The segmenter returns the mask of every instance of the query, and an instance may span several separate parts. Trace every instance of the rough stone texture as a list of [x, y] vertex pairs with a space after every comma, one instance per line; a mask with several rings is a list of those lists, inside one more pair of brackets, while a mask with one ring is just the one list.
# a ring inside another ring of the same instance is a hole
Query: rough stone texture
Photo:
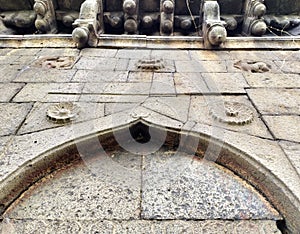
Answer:
[[0, 136], [8, 135], [10, 134], [14, 134], [21, 125], [26, 116], [30, 110], [32, 106], [32, 103], [22, 104], [4, 103], [0, 103], [0, 117], [1, 121], [0, 130]]
[[282, 115], [280, 116], [265, 116], [263, 117], [265, 120], [270, 129], [276, 138], [277, 139], [299, 142], [300, 142], [300, 124], [299, 126], [300, 116], [295, 115], [287, 116]]
[[142, 218], [149, 219], [204, 219], [257, 219], [264, 216], [267, 219], [276, 219], [276, 211], [272, 214], [266, 202], [260, 202], [263, 201], [258, 193], [247, 193], [249, 188], [244, 184], [238, 183], [238, 178], [224, 170], [214, 167], [211, 163], [203, 161], [199, 161], [192, 156], [174, 152], [170, 152], [162, 155], [158, 153], [151, 155], [145, 157], [142, 194]]
[[174, 76], [174, 81], [177, 95], [178, 94], [205, 94], [209, 93], [209, 90], [201, 74], [199, 73], [175, 73]]
[[104, 49], [86, 48], [82, 50], [80, 54], [85, 57], [106, 57], [111, 58], [116, 56], [118, 50], [116, 49]]
[[10, 82], [15, 79], [22, 69], [22, 66], [18, 65], [6, 65], [4, 66], [0, 66], [1, 77], [0, 81], [1, 83], [5, 83]]
[[246, 90], [249, 96], [252, 101], [257, 107], [261, 114], [293, 114], [300, 115], [300, 89], [270, 89], [266, 88], [264, 89], [254, 89]]
[[130, 72], [128, 76], [127, 82], [128, 81], [129, 82], [142, 82], [142, 83], [146, 82], [150, 82], [151, 84], [153, 77], [153, 73], [151, 72]]
[[42, 83], [55, 82], [59, 83], [62, 82], [70, 82], [76, 71], [72, 70], [64, 70], [50, 69], [30, 68], [28, 67], [19, 72], [19, 73], [15, 79], [14, 78], [14, 82], [38, 83]]
[[300, 156], [299, 158], [300, 152], [300, 143], [295, 143], [284, 141], [280, 141], [280, 144], [286, 154], [291, 161], [294, 166], [300, 175]]
[[300, 62], [298, 61], [275, 61], [275, 63], [279, 68], [282, 71], [286, 73], [293, 73], [300, 74]]
[[121, 72], [105, 71], [105, 72], [89, 70], [78, 70], [72, 80], [72, 82], [89, 82], [93, 83], [112, 82], [126, 82], [128, 76], [128, 72]]
[[21, 84], [16, 84], [12, 83], [8, 84], [4, 84], [0, 83], [0, 102], [9, 102], [20, 90], [26, 84], [19, 83]]
[[265, 88], [300, 88], [300, 82], [299, 75], [295, 74], [284, 74], [264, 73], [244, 73], [243, 75], [250, 86], [256, 88], [260, 88], [264, 87]]
[[[191, 97], [191, 106], [189, 114], [189, 118], [199, 123], [211, 125], [216, 126], [235, 131], [241, 132], [252, 135], [267, 138], [272, 138], [266, 127], [253, 107], [250, 101], [244, 96], [202, 96], [204, 97], [198, 96], [200, 97]], [[254, 117], [253, 121], [249, 124], [243, 125], [231, 125], [214, 120], [209, 113], [209, 109], [212, 108], [217, 109], [222, 108], [222, 105], [225, 101], [230, 102], [239, 102], [245, 104], [253, 110]]]
[[211, 93], [241, 93], [245, 93], [245, 88], [249, 87], [248, 86], [248, 85], [244, 78], [242, 74], [238, 73], [202, 73], [202, 76], [208, 87]]
[[172, 73], [154, 73], [153, 80], [150, 92], [150, 95], [168, 95], [166, 94], [172, 95], [176, 95], [174, 82], [173, 75]]
[[175, 63], [176, 67], [176, 71], [180, 73], [197, 72], [202, 72], [204, 73], [209, 72], [222, 73], [227, 72], [227, 70], [226, 65], [224, 61], [217, 61], [219, 60], [213, 61], [214, 60], [208, 61], [197, 61], [193, 60], [191, 61], [176, 61]]
[[32, 232], [41, 234], [44, 233], [54, 232], [58, 234], [73, 233], [118, 233], [122, 234], [131, 233], [136, 233], [155, 234], [159, 233], [174, 234], [179, 234], [184, 233], [188, 234], [217, 233], [223, 234], [228, 233], [237, 233], [260, 234], [270, 233], [275, 234], [282, 233], [277, 229], [275, 221], [176, 221], [148, 221], [144, 220], [122, 221], [109, 221], [105, 220], [89, 221], [84, 220], [78, 221], [66, 220], [68, 221], [38, 220], [5, 220], [4, 223], [0, 227], [3, 232], [20, 234], [25, 233], [32, 233]]

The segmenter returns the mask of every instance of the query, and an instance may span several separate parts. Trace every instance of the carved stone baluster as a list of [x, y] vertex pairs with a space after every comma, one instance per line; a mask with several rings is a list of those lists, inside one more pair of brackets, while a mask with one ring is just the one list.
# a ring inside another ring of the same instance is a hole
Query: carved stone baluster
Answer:
[[77, 44], [78, 48], [82, 48], [86, 46], [96, 47], [98, 42], [98, 35], [104, 32], [103, 15], [103, 5], [102, 0], [86, 0], [81, 6], [79, 17], [73, 24], [74, 27], [76, 27], [73, 31], [72, 36], [74, 40]]
[[173, 0], [161, 0], [160, 9], [161, 13], [160, 24], [160, 35], [173, 35], [174, 25], [174, 19], [175, 1]]
[[35, 0], [34, 9], [35, 13], [36, 11], [37, 17], [35, 22], [35, 26], [40, 32], [47, 33], [57, 33], [57, 26], [55, 13], [54, 6], [52, 0]]
[[138, 21], [139, 13], [138, 15], [139, 1], [137, 0], [124, 0], [123, 4], [124, 18], [125, 21], [124, 24], [125, 33], [132, 34], [138, 34]]
[[220, 11], [219, 6], [217, 1], [204, 1], [202, 9], [203, 18], [202, 25], [204, 44], [206, 48], [210, 48], [219, 46], [223, 43], [225, 42], [227, 36], [227, 32], [224, 26], [225, 22], [220, 20]]
[[243, 30], [243, 34], [246, 35], [251, 35], [260, 36], [264, 34], [265, 34], [267, 27], [262, 17], [265, 15], [266, 11], [266, 6], [262, 3], [264, 3], [264, 0], [246, 0], [244, 13]]

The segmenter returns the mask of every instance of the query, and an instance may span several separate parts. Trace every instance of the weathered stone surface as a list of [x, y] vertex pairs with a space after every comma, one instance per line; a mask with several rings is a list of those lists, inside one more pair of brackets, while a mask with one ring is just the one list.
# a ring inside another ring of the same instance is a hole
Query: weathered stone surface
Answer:
[[294, 143], [286, 141], [280, 141], [280, 143], [279, 143], [283, 149], [287, 156], [289, 158], [293, 165], [295, 167], [299, 174], [300, 176], [300, 156], [299, 158], [300, 152], [300, 143]]
[[274, 51], [266, 51], [262, 50], [256, 51], [251, 51], [251, 53], [249, 53], [249, 51], [242, 50], [239, 50], [235, 51], [231, 51], [229, 52], [230, 56], [231, 59], [236, 60], [243, 60], [262, 61], [269, 63], [268, 62], [273, 60], [277, 60], [280, 58], [278, 53]]
[[64, 173], [58, 172], [51, 176], [52, 178], [38, 184], [32, 188], [33, 195], [23, 197], [18, 204], [7, 217], [19, 219], [39, 219], [43, 220], [48, 219], [56, 220], [81, 219], [114, 219], [121, 220], [136, 219], [139, 217], [140, 205], [140, 171], [141, 157], [125, 153], [109, 155], [102, 155], [96, 152], [95, 158], [65, 170]]
[[67, 48], [60, 48], [56, 49], [52, 48], [43, 48], [36, 54], [39, 56], [78, 56], [80, 52], [80, 50]]
[[23, 49], [13, 49], [9, 50], [9, 51], [6, 55], [23, 56], [33, 56], [39, 53], [41, 49], [37, 48], [27, 48]]
[[17, 76], [14, 80], [14, 82], [38, 83], [57, 82], [55, 83], [66, 82], [70, 82], [76, 71], [74, 70], [64, 70], [48, 69], [34, 68], [30, 68], [28, 67], [19, 72]]
[[[258, 59], [256, 60], [246, 59], [244, 60], [226, 60], [226, 65], [229, 73], [239, 72], [246, 73], [250, 73], [252, 68], [254, 74], [255, 73], [260, 73], [264, 72], [271, 73], [279, 73], [281, 74], [282, 72], [278, 66], [272, 61], [270, 60], [266, 60]], [[245, 67], [242, 70], [241, 67]], [[243, 66], [238, 66], [239, 64]]]
[[180, 73], [196, 72], [200, 72], [204, 73], [209, 72], [222, 73], [227, 72], [227, 70], [226, 65], [224, 61], [214, 60], [216, 61], [210, 60], [212, 61], [197, 61], [194, 60], [190, 61], [175, 61], [176, 71]]
[[[33, 107], [31, 111], [28, 115], [25, 121], [20, 129], [18, 133], [21, 134], [29, 133], [43, 130], [51, 128], [58, 127], [62, 125], [61, 123], [56, 123], [47, 119], [46, 113], [49, 106], [59, 103], [36, 103]], [[79, 108], [79, 112], [78, 117], [70, 124], [74, 123], [102, 117], [104, 116], [104, 104], [96, 103], [79, 103], [75, 103]]]
[[231, 59], [230, 53], [227, 51], [223, 51], [205, 50], [197, 50], [193, 51], [189, 51], [191, 56], [191, 59], [196, 60], [204, 61], [206, 60], [210, 61], [223, 60]]
[[209, 90], [201, 74], [199, 73], [174, 73], [174, 81], [177, 95], [178, 94], [205, 94], [209, 93]]
[[110, 114], [121, 112], [125, 110], [134, 111], [140, 104], [140, 102], [142, 102], [147, 99], [144, 96], [139, 102], [137, 99], [137, 103], [106, 103], [105, 106], [105, 115], [112, 115]]
[[0, 83], [0, 102], [9, 102], [19, 91], [25, 84], [19, 83], [10, 83], [6, 84]]
[[3, 65], [1, 66], [0, 67], [1, 77], [0, 81], [1, 83], [5, 83], [10, 82], [15, 79], [22, 70], [22, 66], [20, 65]]
[[86, 83], [86, 84], [83, 90], [83, 93], [102, 94], [112, 94], [121, 95], [119, 94], [126, 95], [137, 95], [135, 94], [142, 95], [149, 95], [151, 84], [152, 83]]
[[83, 57], [76, 63], [75, 67], [78, 69], [92, 70], [105, 71], [113, 71], [116, 67], [118, 60], [119, 59], [114, 58], [109, 60], [105, 58], [97, 57], [92, 58], [90, 57]]
[[[37, 83], [33, 84], [29, 83], [17, 94], [13, 100], [15, 102], [24, 102], [37, 101], [44, 102], [42, 101], [51, 102], [50, 98], [46, 96], [53, 94], [54, 98], [55, 98], [56, 95], [59, 96], [59, 94], [80, 94], [84, 84], [76, 83]], [[57, 101], [53, 100], [52, 102], [56, 102]]]
[[[258, 114], [249, 101], [245, 96], [200, 96], [196, 97], [191, 97], [191, 105], [189, 115], [189, 119], [195, 121], [199, 123], [220, 127], [231, 130], [241, 132], [252, 135], [267, 138], [272, 138], [266, 127], [260, 118]], [[244, 125], [235, 125], [223, 123], [213, 119], [209, 112], [212, 107], [214, 111], [218, 112], [223, 108], [224, 102], [239, 102], [244, 104], [253, 110], [253, 114], [254, 116], [253, 120], [250, 124]]]
[[208, 219], [258, 219], [262, 218], [271, 219], [276, 218], [277, 212], [271, 209], [260, 195], [248, 191], [253, 191], [250, 187], [243, 185], [241, 181], [236, 177], [223, 168], [219, 168], [206, 161], [200, 161], [192, 156], [181, 153], [170, 152], [165, 154], [157, 153], [145, 157], [142, 194], [142, 218], [149, 219]]
[[176, 95], [174, 81], [173, 77], [173, 73], [154, 73], [153, 78], [152, 87], [151, 85], [150, 95]]
[[300, 108], [299, 110], [300, 102], [300, 89], [275, 89], [263, 88], [261, 89], [252, 89], [246, 90], [249, 96], [252, 101], [258, 109], [258, 111], [262, 114], [300, 114]]
[[246, 93], [244, 88], [245, 88], [249, 87], [243, 76], [241, 73], [203, 73], [201, 74], [209, 89], [211, 93], [243, 93], [241, 94]]
[[118, 233], [122, 234], [129, 233], [136, 233], [155, 234], [159, 233], [174, 234], [186, 233], [187, 234], [218, 233], [222, 234], [239, 232], [237, 233], [262, 234], [268, 233], [279, 234], [280, 232], [276, 226], [276, 222], [267, 220], [239, 221], [219, 221], [215, 220], [211, 221], [183, 221], [179, 220], [167, 221], [151, 221], [143, 220], [121, 221], [95, 220], [97, 221], [80, 220], [76, 221], [72, 220], [61, 221], [47, 220], [21, 220], [7, 219], [0, 225], [0, 229], [5, 233], [14, 233], [18, 234], [30, 232], [30, 231], [41, 234], [48, 232], [54, 232], [58, 234], [71, 233], [77, 232], [82, 233]]
[[130, 72], [128, 76], [127, 82], [128, 81], [129, 82], [143, 82], [141, 83], [148, 82], [152, 82], [153, 76], [153, 72]]
[[107, 49], [97, 48], [99, 49], [91, 48], [86, 48], [82, 50], [81, 51], [81, 55], [85, 57], [103, 57], [112, 58], [116, 55], [118, 50], [116, 49]]
[[0, 130], [0, 136], [15, 134], [17, 130], [27, 115], [30, 110], [32, 106], [33, 105], [29, 103], [25, 104], [2, 103], [0, 103], [0, 104], [0, 117], [1, 121]]
[[79, 99], [79, 101], [84, 102], [92, 102], [111, 103], [140, 103], [144, 101], [148, 96], [149, 95], [128, 95], [102, 94], [82, 94]]
[[286, 73], [293, 73], [300, 74], [300, 62], [298, 61], [274, 61], [274, 63], [278, 66], [280, 70]]
[[186, 50], [152, 50], [151, 55], [151, 57], [161, 59], [168, 60], [172, 59], [177, 60], [191, 60], [191, 58], [189, 52]]
[[100, 83], [104, 82], [108, 83], [111, 82], [126, 82], [128, 76], [128, 72], [108, 71], [102, 72], [98, 70], [99, 71], [89, 70], [78, 70], [72, 80], [72, 82], [78, 82], [82, 83], [83, 82]]
[[119, 49], [116, 55], [117, 58], [137, 59], [150, 58], [151, 50], [145, 49], [121, 49], [120, 51]]
[[250, 86], [256, 88], [263, 88], [261, 87], [270, 88], [300, 88], [300, 82], [299, 75], [295, 74], [284, 74], [264, 73], [244, 73], [243, 75]]
[[300, 116], [298, 115], [294, 115], [286, 116], [282, 115], [280, 116], [263, 116], [267, 124], [271, 131], [274, 135], [276, 139], [286, 140], [291, 141], [300, 142], [300, 124], [299, 126]]

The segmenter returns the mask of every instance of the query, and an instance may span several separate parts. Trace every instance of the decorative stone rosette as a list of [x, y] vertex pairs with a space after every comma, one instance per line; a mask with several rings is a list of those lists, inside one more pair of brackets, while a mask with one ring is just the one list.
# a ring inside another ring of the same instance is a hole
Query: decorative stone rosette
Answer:
[[219, 105], [220, 108], [211, 108], [210, 110], [210, 114], [212, 117], [220, 122], [235, 125], [244, 125], [248, 124], [252, 122], [254, 118], [254, 114], [250, 107], [242, 103], [236, 102], [224, 102], [224, 108], [222, 108], [222, 105]]
[[61, 102], [63, 103], [55, 104], [48, 107], [47, 114], [48, 119], [56, 123], [67, 123], [72, 121], [76, 119], [77, 118], [80, 111], [80, 110], [79, 106], [70, 102]]

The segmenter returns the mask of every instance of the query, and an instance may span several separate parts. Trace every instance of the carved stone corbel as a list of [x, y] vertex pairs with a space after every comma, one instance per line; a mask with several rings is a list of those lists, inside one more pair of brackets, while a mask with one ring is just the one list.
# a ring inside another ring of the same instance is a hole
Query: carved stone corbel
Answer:
[[220, 20], [220, 11], [219, 6], [217, 1], [204, 1], [202, 8], [203, 19], [202, 24], [202, 28], [204, 43], [205, 47], [208, 48], [218, 47], [219, 46], [226, 41], [227, 33], [227, 32], [225, 28], [225, 22]]
[[161, 14], [160, 21], [160, 35], [166, 36], [173, 35], [174, 27], [174, 19], [175, 1], [173, 0], [161, 0], [160, 7]]
[[38, 31], [45, 33], [57, 33], [57, 26], [55, 13], [54, 6], [52, 0], [35, 0], [34, 9], [35, 13], [36, 11], [37, 17], [35, 23], [35, 27], [36, 27]]
[[266, 33], [267, 26], [262, 17], [265, 15], [266, 11], [266, 7], [264, 4], [264, 0], [246, 0], [245, 5], [244, 15], [243, 26], [243, 34], [248, 36], [250, 35], [261, 36]]
[[82, 48], [86, 46], [96, 47], [98, 42], [98, 35], [103, 33], [104, 29], [103, 24], [103, 5], [102, 0], [86, 0], [81, 6], [79, 17], [73, 24], [74, 27], [76, 27], [73, 31], [72, 35], [73, 39], [77, 44], [77, 48]]

